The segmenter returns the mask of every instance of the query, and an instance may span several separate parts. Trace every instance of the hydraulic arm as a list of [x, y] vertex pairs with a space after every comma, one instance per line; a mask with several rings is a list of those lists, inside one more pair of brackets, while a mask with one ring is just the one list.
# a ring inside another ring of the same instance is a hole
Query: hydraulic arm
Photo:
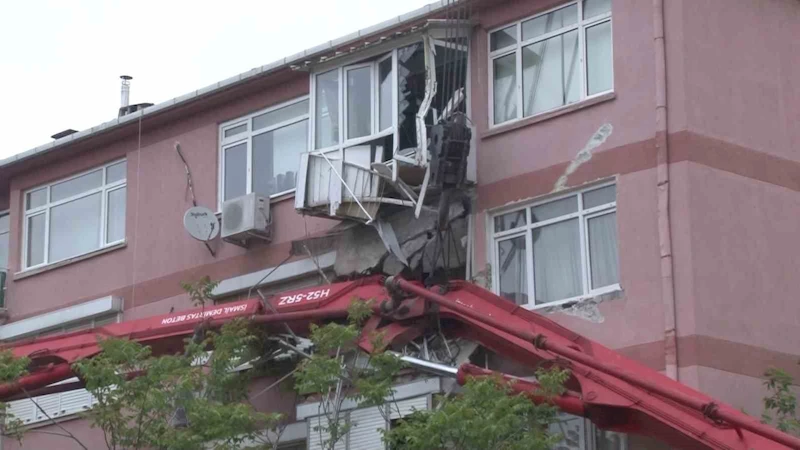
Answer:
[[[551, 401], [565, 412], [586, 417], [602, 429], [651, 436], [675, 447], [691, 449], [800, 449], [800, 440], [761, 423], [755, 419], [569, 330], [542, 316], [514, 304], [470, 283], [458, 281], [432, 290], [399, 278], [366, 277], [358, 280], [289, 292], [269, 298], [266, 302], [251, 300], [129, 321], [88, 330], [19, 342], [5, 347], [17, 355], [31, 358], [30, 373], [14, 383], [0, 385], [0, 401], [15, 398], [23, 389], [34, 395], [52, 392], [70, 385], [47, 386], [74, 376], [71, 366], [76, 361], [99, 354], [98, 337], [127, 338], [150, 345], [154, 354], [167, 354], [181, 351], [184, 339], [199, 326], [219, 326], [236, 318], [246, 317], [259, 326], [281, 333], [288, 329], [299, 335], [307, 334], [309, 324], [344, 319], [353, 298], [373, 300], [373, 316], [365, 323], [365, 331], [381, 331], [389, 347], [401, 346], [435, 328], [449, 336], [469, 339], [498, 354], [530, 369], [555, 365], [568, 369], [571, 375], [563, 395], [552, 400], [539, 397], [537, 383], [499, 374], [513, 381], [513, 389], [536, 402]], [[408, 363], [421, 370], [456, 378], [462, 385], [470, 377], [498, 375], [492, 371], [469, 364], [456, 368], [405, 357]], [[366, 337], [359, 345], [367, 352], [375, 351]]]

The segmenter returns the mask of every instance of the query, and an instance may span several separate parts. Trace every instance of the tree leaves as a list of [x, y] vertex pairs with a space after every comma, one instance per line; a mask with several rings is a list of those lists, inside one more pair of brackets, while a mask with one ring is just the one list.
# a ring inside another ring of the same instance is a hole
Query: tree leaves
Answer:
[[[410, 416], [401, 420], [397, 426], [385, 433], [385, 438], [391, 449], [418, 450], [548, 450], [560, 440], [562, 436], [549, 434], [547, 426], [556, 421], [557, 410], [554, 406], [547, 404], [536, 405], [523, 395], [515, 395], [508, 384], [501, 379], [483, 377], [470, 379], [465, 386], [462, 394], [451, 398], [439, 398], [440, 405], [436, 410], [417, 411]], [[568, 375], [563, 371], [556, 370], [549, 372], [540, 372], [537, 377], [540, 383], [554, 387], [560, 385]], [[545, 391], [541, 394], [552, 395], [560, 389]]]
[[764, 423], [773, 424], [780, 430], [784, 432], [797, 434], [800, 433], [800, 421], [797, 416], [797, 399], [794, 393], [790, 389], [793, 383], [792, 377], [786, 371], [776, 368], [769, 368], [765, 373], [766, 379], [763, 384], [768, 390], [770, 395], [764, 398], [764, 402], [765, 410], [762, 415], [762, 420]]

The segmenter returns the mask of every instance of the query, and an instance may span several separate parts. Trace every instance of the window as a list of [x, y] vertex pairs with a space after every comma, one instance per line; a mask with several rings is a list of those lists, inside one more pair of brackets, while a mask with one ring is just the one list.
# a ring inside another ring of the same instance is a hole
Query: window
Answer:
[[498, 294], [520, 305], [535, 305], [561, 303], [618, 289], [619, 280], [616, 217], [616, 186], [611, 184], [585, 190], [494, 216], [493, 221], [494, 261], [494, 278], [497, 282], [496, 290]]
[[545, 112], [613, 89], [613, 72], [611, 18], [611, 0], [579, 0], [491, 32], [489, 40], [490, 72], [493, 83], [490, 92], [491, 124], [496, 125]]
[[624, 434], [601, 430], [598, 428], [587, 419], [582, 417], [561, 413], [557, 421], [549, 426], [549, 432], [554, 435], [561, 435], [562, 439], [554, 448], [560, 450], [627, 450], [627, 436]]
[[0, 309], [5, 307], [6, 280], [8, 269], [9, 243], [9, 234], [10, 222], [8, 212], [0, 212]]
[[[370, 61], [342, 67], [316, 74], [312, 77], [314, 97], [314, 149], [329, 152], [341, 150], [345, 147], [351, 147], [377, 140], [382, 140], [381, 147], [391, 151], [395, 130], [394, 100], [393, 95], [396, 81], [394, 75], [395, 51]], [[383, 160], [384, 154], [372, 154], [377, 148], [361, 156], [357, 162], [368, 168], [371, 163], [377, 160]], [[421, 54], [421, 43], [412, 48], [420, 47], [419, 53]], [[348, 160], [352, 159], [348, 154]]]
[[126, 160], [114, 162], [68, 179], [27, 191], [24, 198], [25, 209], [23, 227], [23, 268], [28, 269], [53, 263], [123, 242], [125, 238], [126, 184]]
[[307, 97], [297, 99], [262, 110], [220, 126], [220, 209], [224, 201], [254, 192], [265, 197], [276, 196], [294, 190], [297, 171], [300, 163], [300, 154], [307, 151], [307, 146], [309, 107]]
[[[366, 144], [375, 144], [371, 154], [363, 157], [349, 156], [343, 158], [369, 168], [371, 162], [389, 160], [395, 152], [418, 147], [416, 117], [425, 96], [426, 73], [424, 43], [419, 41], [353, 64], [322, 70], [312, 76], [313, 137], [311, 143], [314, 149], [326, 153], [344, 150]], [[465, 110], [465, 96], [463, 92], [458, 102], [452, 99], [454, 92], [443, 92], [448, 86], [453, 87], [452, 79], [448, 85], [446, 78], [458, 71], [457, 79], [466, 80], [467, 55], [466, 46], [456, 39], [448, 41], [433, 38], [432, 45], [438, 88], [436, 95], [431, 100], [431, 109], [425, 123], [431, 124], [441, 115], [451, 100], [455, 103], [450, 108], [456, 110]]]
[[10, 221], [8, 212], [0, 212], [0, 272], [8, 270], [9, 242]]

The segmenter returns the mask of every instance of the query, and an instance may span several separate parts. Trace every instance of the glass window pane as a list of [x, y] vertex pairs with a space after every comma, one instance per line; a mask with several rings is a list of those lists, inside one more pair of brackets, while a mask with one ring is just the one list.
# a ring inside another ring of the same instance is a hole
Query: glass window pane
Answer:
[[528, 304], [527, 283], [527, 263], [525, 235], [515, 238], [498, 242], [498, 257], [499, 291], [501, 296], [514, 302], [519, 305]]
[[411, 45], [397, 49], [398, 87], [398, 103], [397, 107], [398, 121], [398, 138], [397, 148], [401, 150], [417, 147], [417, 134], [416, 117], [425, 95], [425, 86], [426, 74], [423, 45], [419, 42]]
[[576, 4], [549, 13], [535, 18], [522, 23], [522, 40], [525, 41], [560, 29], [564, 27], [576, 24], [578, 19], [577, 5]]
[[282, 123], [304, 115], [308, 114], [309, 102], [307, 99], [302, 101], [298, 102], [273, 111], [254, 117], [252, 129], [255, 131]]
[[625, 434], [604, 430], [594, 427], [595, 443], [595, 450], [623, 450], [628, 449], [626, 436]]
[[583, 0], [583, 4], [584, 18], [588, 19], [597, 15], [603, 14], [611, 11], [611, 0]]
[[578, 296], [583, 293], [582, 278], [582, 270], [578, 218], [532, 230], [533, 246], [535, 298], [537, 304], [555, 301]]
[[338, 69], [322, 74], [318, 75], [316, 79], [316, 113], [316, 119], [315, 124], [316, 136], [315, 138], [316, 148], [325, 148], [339, 143], [339, 121], [338, 117], [339, 109], [339, 84]]
[[45, 214], [40, 214], [28, 218], [27, 243], [27, 257], [28, 261], [26, 267], [34, 266], [44, 262], [44, 251], [45, 229]]
[[590, 95], [609, 90], [612, 88], [612, 47], [611, 22], [610, 21], [588, 28], [586, 32], [587, 69], [588, 89], [588, 94]]
[[125, 187], [108, 192], [106, 232], [107, 236], [106, 243], [110, 243], [125, 240], [126, 200], [126, 189]]
[[94, 319], [93, 326], [94, 327], [100, 327], [111, 324], [117, 323], [118, 321], [116, 314], [106, 317]]
[[616, 212], [588, 219], [589, 248], [591, 265], [591, 281], [593, 289], [615, 284], [619, 282], [618, 257], [616, 222]]
[[226, 149], [224, 157], [224, 200], [235, 198], [246, 194], [247, 158], [247, 144], [243, 143]]
[[611, 203], [616, 201], [616, 185], [612, 185], [587, 192], [583, 194], [583, 208], [587, 209], [606, 204]]
[[253, 183], [252, 190], [264, 196], [272, 195], [280, 192], [284, 192], [295, 188], [296, 175], [300, 161], [300, 154], [307, 151], [307, 121], [302, 121], [265, 133], [253, 137]]
[[30, 192], [26, 194], [26, 198], [27, 210], [41, 206], [47, 203], [47, 188], [43, 188], [35, 191]]
[[578, 44], [578, 31], [575, 30], [523, 48], [522, 60], [523, 68], [523, 92], [524, 114], [528, 116], [552, 109], [571, 103], [579, 101], [581, 93], [581, 80]]
[[126, 179], [126, 175], [127, 165], [125, 160], [121, 162], [110, 166], [106, 170], [106, 183], [108, 184], [116, 182], [122, 180]]
[[517, 117], [517, 105], [516, 52], [494, 60], [493, 100], [494, 112], [494, 124], [499, 124]]
[[351, 139], [370, 135], [372, 127], [371, 112], [371, 67], [363, 67], [346, 71], [347, 85], [347, 138]]
[[49, 262], [54, 262], [99, 249], [100, 244], [101, 214], [101, 194], [100, 192], [54, 207], [50, 211], [49, 254]]
[[51, 202], [56, 202], [87, 191], [96, 188], [101, 187], [103, 182], [103, 174], [101, 169], [93, 172], [86, 174], [68, 181], [62, 182], [51, 186]]
[[226, 138], [229, 137], [246, 132], [247, 130], [247, 123], [244, 123], [244, 124], [230, 128], [229, 128], [224, 131], [224, 135]]
[[9, 241], [9, 215], [0, 216], [0, 271], [6, 271], [8, 267]]
[[389, 58], [379, 63], [379, 127], [381, 131], [386, 129], [392, 126], [392, 83], [393, 79], [392, 74], [392, 58]]
[[517, 42], [516, 35], [517, 37], [516, 24], [508, 27], [501, 30], [495, 32], [491, 34], [490, 41], [491, 51], [493, 51], [506, 47], [513, 45]]
[[513, 229], [522, 226], [526, 224], [526, 210], [521, 210], [495, 217], [494, 222], [495, 232], [500, 232]]
[[561, 435], [563, 439], [552, 448], [560, 450], [578, 450], [587, 449], [600, 450], [589, 444], [587, 446], [586, 437], [587, 437], [585, 428], [586, 424], [586, 419], [582, 417], [561, 413], [556, 422], [549, 425], [547, 430], [553, 435]]
[[578, 204], [576, 196], [571, 196], [563, 199], [532, 207], [531, 209], [532, 215], [532, 222], [535, 223], [551, 219], [576, 212], [578, 211]]

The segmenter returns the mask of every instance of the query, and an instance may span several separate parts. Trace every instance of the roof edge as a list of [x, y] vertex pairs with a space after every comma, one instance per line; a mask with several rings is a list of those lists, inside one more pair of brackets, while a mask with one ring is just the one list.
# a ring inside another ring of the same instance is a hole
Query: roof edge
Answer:
[[95, 126], [0, 160], [0, 169], [8, 167], [98, 135], [118, 129], [125, 125], [152, 115], [164, 112], [211, 95], [253, 79], [267, 75], [318, 54], [326, 52], [347, 44], [421, 18], [444, 8], [448, 3], [444, 0], [439, 0], [407, 13], [326, 42], [298, 53], [285, 57], [185, 94]]

